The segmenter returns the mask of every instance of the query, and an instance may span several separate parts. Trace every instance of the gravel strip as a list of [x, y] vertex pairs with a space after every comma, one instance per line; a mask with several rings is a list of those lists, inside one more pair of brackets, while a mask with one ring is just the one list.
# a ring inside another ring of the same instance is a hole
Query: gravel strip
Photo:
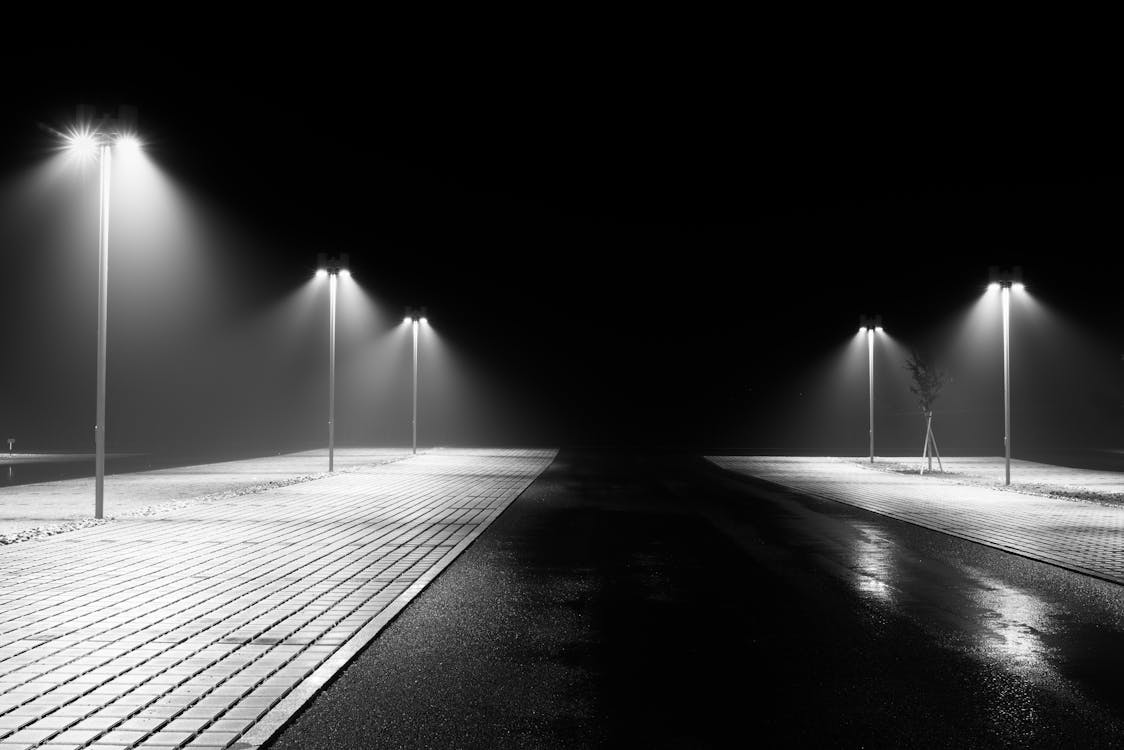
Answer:
[[[945, 468], [942, 472], [934, 460], [934, 471], [920, 475], [921, 460], [906, 462], [882, 459], [872, 464], [866, 459], [847, 458], [842, 460], [857, 464], [869, 470], [906, 475], [927, 477], [963, 486], [984, 487], [1001, 491], [1033, 495], [1077, 502], [1091, 502], [1110, 507], [1124, 507], [1124, 474], [1120, 475], [1120, 484], [1101, 487], [1088, 486], [1082, 483], [1083, 473], [1101, 478], [1109, 472], [1086, 472], [1082, 470], [1057, 467], [1063, 475], [1056, 481], [1018, 481], [1015, 477], [1021, 473], [1040, 473], [1039, 464], [1025, 461], [1012, 461], [1012, 485], [1005, 485], [990, 475], [996, 472], [1002, 474], [1003, 459], [996, 459], [993, 466], [987, 466], [993, 471], [985, 473], [975, 469], [958, 468], [956, 458], [944, 459]], [[978, 461], [973, 461], [974, 466], [980, 465]]]

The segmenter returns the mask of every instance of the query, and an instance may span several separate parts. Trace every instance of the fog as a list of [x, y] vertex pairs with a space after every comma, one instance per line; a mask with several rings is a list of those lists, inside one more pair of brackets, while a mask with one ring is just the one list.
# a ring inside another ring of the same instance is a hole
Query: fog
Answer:
[[[884, 456], [921, 456], [926, 421], [915, 396], [909, 391], [912, 381], [904, 362], [915, 351], [949, 377], [934, 406], [933, 429], [942, 455], [1003, 455], [1004, 447], [1002, 315], [998, 291], [985, 291], [981, 284], [980, 295], [960, 316], [937, 321], [907, 342], [879, 334], [875, 344], [875, 452]], [[1119, 378], [1120, 357], [1112, 341], [1099, 339], [1035, 297], [1033, 290], [1012, 292], [1010, 320], [1011, 426], [1013, 455], [1063, 454], [1119, 448], [1124, 442], [1118, 412], [1124, 396]], [[772, 406], [758, 410], [757, 427], [746, 431], [749, 446], [772, 451], [842, 455], [867, 455], [867, 370], [865, 334], [858, 333], [802, 370]]]
[[[327, 445], [329, 374], [329, 318], [327, 284], [314, 277], [316, 253], [339, 248], [308, 247], [305, 268], [285, 261], [304, 249], [280, 246], [259, 238], [223, 211], [180, 185], [144, 154], [135, 159], [114, 158], [110, 226], [108, 325], [107, 442], [109, 451], [216, 455], [276, 452]], [[5, 334], [0, 369], [0, 429], [23, 451], [92, 451], [95, 395], [98, 193], [96, 165], [76, 164], [59, 154], [5, 184], [0, 195], [0, 247], [5, 265], [0, 281], [0, 312]], [[336, 444], [409, 445], [411, 436], [412, 344], [400, 301], [360, 272], [340, 284], [337, 325]], [[472, 359], [442, 336], [438, 319], [422, 329], [419, 344], [419, 445], [534, 443], [533, 414], [502, 373]]]
[[[115, 159], [110, 224], [107, 436], [110, 451], [227, 454], [275, 452], [326, 446], [329, 386], [327, 285], [314, 278], [317, 254], [351, 254], [353, 277], [338, 288], [336, 444], [408, 446], [411, 437], [412, 339], [402, 317], [407, 306], [428, 305], [430, 323], [419, 331], [418, 445], [532, 445], [623, 442], [733, 449], [865, 455], [868, 449], [866, 354], [855, 303], [884, 315], [885, 331], [875, 342], [875, 449], [879, 455], [920, 455], [925, 420], [910, 390], [904, 361], [914, 350], [947, 371], [951, 379], [936, 404], [933, 427], [942, 453], [998, 455], [1003, 451], [1002, 346], [998, 300], [984, 292], [985, 264], [965, 248], [923, 275], [888, 245], [912, 242], [919, 227], [938, 223], [902, 213], [876, 256], [811, 253], [828, 241], [858, 235], [860, 220], [778, 219], [768, 227], [635, 226], [603, 219], [566, 218], [507, 202], [488, 215], [485, 201], [429, 214], [421, 193], [380, 189], [395, 211], [359, 212], [369, 195], [352, 184], [343, 206], [355, 236], [366, 221], [371, 237], [347, 245], [332, 232], [333, 186], [314, 182], [319, 210], [291, 232], [294, 186], [257, 184], [262, 193], [239, 203], [241, 188], [203, 189], [162, 169], [159, 148], [143, 157]], [[93, 441], [98, 201], [96, 168], [55, 156], [9, 178], [0, 191], [0, 313], [6, 330], [0, 366], [0, 432], [17, 439], [17, 450], [91, 450]], [[1119, 312], [1108, 295], [1079, 294], [1081, 269], [1061, 260], [1013, 300], [1011, 324], [1013, 445], [1015, 454], [1120, 447]], [[317, 221], [324, 225], [323, 239], [308, 239]], [[878, 226], [891, 215], [877, 214], [862, 226]], [[927, 249], [950, 240], [947, 226]], [[256, 206], [255, 223], [246, 223], [245, 206]]]

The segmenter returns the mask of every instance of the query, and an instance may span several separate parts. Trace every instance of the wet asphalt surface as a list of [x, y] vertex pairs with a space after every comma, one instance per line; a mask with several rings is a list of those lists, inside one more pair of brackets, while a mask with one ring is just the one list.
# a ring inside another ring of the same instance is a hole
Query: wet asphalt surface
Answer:
[[842, 505], [726, 474], [695, 457], [567, 450], [491, 527], [274, 738], [271, 749], [347, 748], [790, 747], [947, 748], [1004, 747], [1124, 748], [1124, 596], [1121, 587]]

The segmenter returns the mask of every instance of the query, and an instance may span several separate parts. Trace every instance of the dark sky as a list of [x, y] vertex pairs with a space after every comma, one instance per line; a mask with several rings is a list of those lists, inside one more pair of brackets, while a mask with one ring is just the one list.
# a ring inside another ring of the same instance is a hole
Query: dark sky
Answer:
[[907, 37], [894, 49], [873, 48], [860, 39], [772, 38], [767, 24], [721, 38], [665, 27], [657, 34], [613, 32], [592, 42], [565, 29], [543, 36], [541, 23], [512, 46], [456, 32], [395, 46], [393, 29], [308, 43], [245, 37], [128, 47], [115, 41], [104, 64], [68, 65], [100, 54], [86, 47], [48, 53], [6, 90], [0, 165], [9, 177], [34, 164], [51, 144], [37, 122], [63, 123], [76, 103], [137, 105], [150, 152], [169, 176], [210, 203], [252, 240], [229, 261], [253, 278], [235, 314], [248, 315], [302, 283], [320, 250], [349, 252], [356, 275], [389, 309], [424, 302], [446, 337], [521, 399], [527, 422], [513, 440], [551, 442], [652, 441], [736, 446], [766, 439], [747, 427], [764, 410], [776, 411], [793, 379], [853, 333], [860, 312], [879, 311], [903, 342], [918, 344], [977, 298], [991, 264], [1022, 264], [1039, 300], [1071, 318], [1109, 351], [1124, 350], [1118, 294], [1121, 159], [1114, 105], [1085, 65], [1068, 68], [1026, 50], [972, 59], [938, 46], [908, 57]]

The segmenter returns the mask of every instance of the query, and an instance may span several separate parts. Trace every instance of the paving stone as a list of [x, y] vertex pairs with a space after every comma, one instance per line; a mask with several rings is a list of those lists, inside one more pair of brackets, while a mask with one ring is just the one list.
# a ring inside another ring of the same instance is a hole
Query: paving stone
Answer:
[[36, 721], [30, 728], [37, 729], [49, 729], [60, 730], [65, 729], [76, 722], [78, 718], [71, 716], [59, 716], [56, 712]]
[[162, 730], [145, 739], [138, 747], [146, 748], [149, 747], [180, 747], [188, 743], [193, 738], [193, 733], [187, 732], [171, 732]]
[[[74, 740], [81, 747], [161, 746], [216, 747], [257, 747], [405, 604], [404, 592], [420, 590], [462, 546], [480, 532], [551, 463], [553, 450], [441, 450], [225, 501], [200, 504], [157, 516], [121, 520], [0, 549], [0, 743]], [[35, 729], [34, 721], [49, 722], [50, 730]], [[472, 497], [472, 513], [465, 513], [465, 497]]]
[[108, 709], [101, 711], [97, 716], [92, 716], [81, 720], [72, 727], [75, 729], [104, 731], [115, 725], [122, 720], [120, 717], [106, 716]]
[[3, 741], [15, 743], [27, 747], [31, 747], [45, 740], [56, 733], [54, 730], [44, 730], [22, 729], [4, 738]]
[[57, 735], [51, 739], [51, 743], [66, 743], [80, 746], [90, 742], [102, 733], [96, 730], [84, 730], [74, 729], [64, 731]]
[[978, 478], [1002, 473], [1002, 462], [991, 459], [944, 459], [951, 467], [965, 466], [964, 473], [919, 475], [887, 471], [847, 459], [796, 457], [712, 456], [707, 459], [724, 469], [762, 479], [800, 492], [836, 501], [1124, 585], [1124, 504], [1033, 494], [1029, 490], [1062, 492], [1090, 490], [1124, 496], [1124, 474], [1057, 467], [1026, 461], [1012, 461], [1012, 474], [1027, 478], [1024, 487], [1004, 488], [980, 485]]

